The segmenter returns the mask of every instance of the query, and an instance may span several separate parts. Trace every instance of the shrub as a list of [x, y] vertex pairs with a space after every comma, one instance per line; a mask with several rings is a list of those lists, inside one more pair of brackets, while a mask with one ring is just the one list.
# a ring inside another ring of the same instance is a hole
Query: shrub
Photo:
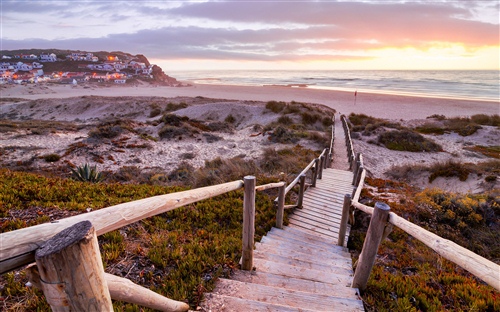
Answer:
[[174, 126], [180, 126], [182, 122], [186, 121], [190, 121], [188, 117], [181, 117], [177, 115], [173, 114], [165, 114], [162, 118], [161, 120], [164, 124]]
[[458, 177], [460, 181], [465, 181], [469, 177], [470, 171], [466, 166], [460, 163], [453, 161], [449, 161], [445, 163], [438, 163], [434, 165], [430, 168], [431, 175], [429, 177], [429, 183], [431, 183], [438, 177]]
[[213, 143], [222, 140], [223, 138], [219, 136], [208, 133], [203, 133], [203, 137], [204, 137], [207, 143]]
[[426, 134], [430, 134], [443, 135], [445, 132], [446, 128], [441, 126], [437, 124], [431, 123], [427, 123], [415, 128], [416, 131], [420, 133]]
[[482, 127], [473, 122], [468, 118], [460, 118], [458, 117], [456, 118], [449, 119], [445, 121], [445, 125], [446, 125], [448, 130], [451, 131], [455, 132], [462, 136], [468, 136], [473, 134]]
[[278, 113], [282, 111], [287, 105], [285, 102], [277, 101], [270, 101], [268, 102], [267, 102], [265, 107], [274, 113]]
[[226, 132], [231, 133], [233, 129], [231, 125], [226, 122], [221, 122], [217, 121], [215, 122], [210, 122], [207, 126], [210, 132], [211, 131]]
[[71, 168], [72, 176], [72, 178], [78, 181], [87, 182], [97, 183], [101, 182], [104, 178], [101, 172], [98, 171], [95, 165], [92, 168], [89, 164], [85, 164], [82, 166], [80, 166], [75, 169]]
[[230, 114], [223, 120], [227, 123], [228, 123], [232, 124], [236, 122], [236, 118], [231, 114]]
[[159, 107], [155, 106], [153, 108], [152, 106], [149, 116], [149, 118], [153, 118], [160, 115], [161, 113], [161, 109]]
[[310, 125], [315, 124], [318, 120], [322, 119], [320, 118], [322, 117], [316, 114], [312, 114], [307, 112], [303, 112], [301, 115], [302, 121], [303, 124]]
[[273, 142], [286, 144], [287, 143], [296, 143], [299, 139], [294, 133], [293, 131], [289, 130], [282, 126], [279, 126], [275, 128], [270, 136], [270, 140]]
[[500, 127], [500, 115], [497, 114], [493, 115], [480, 114], [476, 114], [476, 115], [471, 116], [471, 120], [475, 123], [482, 125], [493, 126]]
[[286, 116], [280, 116], [277, 121], [280, 124], [286, 125], [290, 125], [293, 124], [293, 120], [290, 117]]
[[99, 124], [96, 129], [91, 130], [89, 133], [89, 137], [94, 138], [103, 138], [112, 139], [119, 136], [121, 134], [126, 130], [134, 132], [130, 121], [120, 120], [116, 120], [114, 121], [104, 122]]
[[407, 130], [397, 131], [399, 130], [395, 130], [382, 133], [378, 137], [378, 142], [384, 145], [389, 149], [393, 150], [415, 152], [425, 152], [423, 151], [432, 152], [440, 151], [442, 150], [441, 146], [428, 139], [417, 133]]
[[49, 155], [44, 155], [43, 158], [46, 162], [55, 162], [59, 160], [60, 160], [61, 156], [57, 154], [47, 154]]
[[173, 103], [171, 102], [167, 104], [165, 111], [170, 112], [182, 109], [188, 107], [188, 104], [184, 103], [186, 102], [177, 103]]
[[438, 114], [434, 114], [432, 115], [427, 117], [427, 119], [445, 120], [446, 118], [446, 116]]
[[177, 127], [168, 125], [164, 125], [159, 131], [158, 134], [161, 139], [172, 139], [177, 137], [181, 137], [182, 135], [186, 135], [191, 134], [189, 130], [183, 127]]

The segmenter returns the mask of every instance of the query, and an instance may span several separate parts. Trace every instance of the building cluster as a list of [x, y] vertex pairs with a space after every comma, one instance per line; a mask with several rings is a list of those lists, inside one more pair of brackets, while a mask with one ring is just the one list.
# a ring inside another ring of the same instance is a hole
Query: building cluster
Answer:
[[[121, 59], [117, 56], [110, 55], [104, 60], [100, 59], [92, 53], [84, 52], [75, 52], [68, 55], [63, 59], [58, 58], [55, 53], [43, 53], [39, 55], [30, 54], [8, 55], [2, 55], [0, 62], [0, 83], [23, 83], [27, 82], [34, 83], [45, 82], [49, 81], [58, 83], [73, 84], [92, 81], [99, 82], [105, 82], [126, 83], [127, 79], [138, 77], [152, 78], [153, 65], [148, 66], [144, 63], [136, 60]], [[51, 62], [69, 62], [67, 61], [83, 62], [77, 65], [78, 70], [73, 72], [54, 71], [49, 74], [43, 71], [44, 63]]]

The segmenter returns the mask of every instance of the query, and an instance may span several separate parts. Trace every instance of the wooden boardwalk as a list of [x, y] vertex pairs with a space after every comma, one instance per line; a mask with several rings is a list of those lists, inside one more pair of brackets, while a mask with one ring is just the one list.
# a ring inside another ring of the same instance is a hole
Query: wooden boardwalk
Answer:
[[[329, 168], [323, 171], [322, 180], [317, 180], [316, 187], [311, 187], [304, 193], [303, 209], [296, 209], [289, 217], [289, 225], [280, 229], [274, 228], [263, 237], [260, 242], [255, 243], [253, 271], [238, 271], [229, 279], [220, 279], [213, 292], [205, 295], [205, 300], [202, 305], [202, 311], [243, 311], [247, 312], [256, 311], [365, 311], [357, 289], [351, 287], [353, 275], [351, 256], [346, 248], [337, 245], [344, 195], [353, 193], [353, 173], [349, 171]], [[338, 132], [343, 132], [342, 128], [336, 128], [336, 137], [335, 148], [346, 148], [343, 139], [337, 139]], [[334, 167], [343, 169], [344, 164]], [[340, 161], [344, 161], [342, 156]]]

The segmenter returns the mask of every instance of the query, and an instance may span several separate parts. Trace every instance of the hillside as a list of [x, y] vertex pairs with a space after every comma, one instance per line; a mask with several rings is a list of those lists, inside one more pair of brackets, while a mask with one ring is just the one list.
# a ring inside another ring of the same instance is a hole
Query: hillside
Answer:
[[[121, 63], [127, 64], [133, 62], [141, 63], [145, 64], [146, 68], [150, 68], [150, 76], [136, 76], [135, 78], [152, 83], [170, 86], [183, 86], [180, 82], [164, 73], [163, 69], [157, 65], [151, 64], [147, 57], [141, 54], [134, 55], [120, 51], [95, 51], [97, 52], [74, 50], [46, 49], [20, 49], [18, 50], [0, 50], [0, 56], [3, 62], [15, 63], [20, 62], [31, 63], [40, 61], [40, 55], [45, 54], [55, 54], [58, 60], [54, 62], [43, 62], [43, 70], [45, 75], [49, 75], [54, 72], [84, 72], [89, 73], [90, 69], [83, 67], [92, 64], [110, 62], [117, 59]], [[68, 56], [74, 54], [91, 54], [99, 59], [95, 61], [85, 59], [79, 60], [71, 60]], [[132, 75], [137, 73], [137, 71], [127, 67], [116, 71]], [[34, 55], [39, 58], [34, 59], [23, 59], [21, 55]]]

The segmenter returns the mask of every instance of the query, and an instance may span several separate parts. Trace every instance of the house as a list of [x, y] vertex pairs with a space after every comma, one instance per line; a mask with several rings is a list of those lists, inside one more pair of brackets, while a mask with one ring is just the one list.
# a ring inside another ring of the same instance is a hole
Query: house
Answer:
[[34, 62], [31, 64], [33, 68], [38, 69], [44, 68], [43, 67], [43, 65], [37, 62]]
[[119, 84], [125, 84], [127, 79], [116, 79], [115, 78], [114, 83]]
[[116, 71], [120, 71], [120, 70], [128, 68], [127, 67], [127, 65], [125, 63], [121, 62], [115, 62], [114, 61], [113, 66]]
[[36, 55], [32, 54], [27, 55], [23, 54], [21, 54], [20, 57], [22, 59], [35, 60], [39, 58]]
[[33, 69], [33, 66], [27, 63], [19, 62], [16, 65], [16, 69], [20, 71], [29, 71]]
[[57, 57], [54, 53], [48, 54], [46, 54], [42, 53], [39, 58], [41, 62], [55, 62], [57, 61]]
[[33, 75], [35, 77], [43, 76], [44, 75], [44, 71], [41, 69], [34, 69], [28, 72]]
[[11, 70], [13, 71], [16, 70], [15, 66], [14, 66], [11, 64], [7, 62], [2, 62], [4, 63], [0, 63], [0, 71]]

